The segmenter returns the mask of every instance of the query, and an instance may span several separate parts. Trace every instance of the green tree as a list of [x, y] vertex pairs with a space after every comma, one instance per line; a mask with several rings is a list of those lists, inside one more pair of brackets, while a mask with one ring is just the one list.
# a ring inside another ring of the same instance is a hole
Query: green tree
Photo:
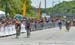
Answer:
[[64, 1], [64, 2], [57, 4], [52, 8], [48, 8], [47, 11], [48, 14], [51, 13], [49, 14], [54, 13], [63, 13], [66, 14], [64, 13], [69, 14], [75, 13], [75, 4], [74, 6], [75, 2], [75, 1]]
[[[24, 0], [7, 0], [7, 3], [8, 3], [8, 13], [10, 14], [9, 16], [11, 17], [14, 17], [16, 14], [22, 14], [23, 13], [23, 4], [24, 4]], [[34, 13], [32, 12], [33, 10], [32, 10], [32, 6], [31, 6], [31, 0], [26, 0], [26, 10], [27, 10], [27, 14], [31, 14], [31, 13]], [[0, 0], [0, 10], [5, 11], [5, 0]], [[32, 11], [31, 10], [32, 10]]]

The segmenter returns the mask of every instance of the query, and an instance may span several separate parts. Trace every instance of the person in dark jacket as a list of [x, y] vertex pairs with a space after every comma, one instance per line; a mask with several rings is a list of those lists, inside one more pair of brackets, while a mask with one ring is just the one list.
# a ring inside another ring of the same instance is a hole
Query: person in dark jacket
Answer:
[[66, 30], [69, 31], [70, 27], [70, 21], [66, 21]]
[[59, 29], [61, 30], [62, 28], [62, 23], [60, 19], [58, 22]]
[[31, 37], [30, 36], [31, 29], [30, 24], [30, 20], [27, 19], [26, 22], [26, 26], [25, 26], [27, 33], [27, 38]]

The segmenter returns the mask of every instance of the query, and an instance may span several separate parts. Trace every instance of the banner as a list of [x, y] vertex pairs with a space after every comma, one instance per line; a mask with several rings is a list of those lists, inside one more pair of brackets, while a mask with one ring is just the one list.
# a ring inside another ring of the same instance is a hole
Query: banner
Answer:
[[38, 10], [38, 19], [39, 21], [41, 16], [40, 12], [41, 2], [40, 2]]
[[26, 17], [26, 0], [24, 1], [23, 10], [23, 17]]

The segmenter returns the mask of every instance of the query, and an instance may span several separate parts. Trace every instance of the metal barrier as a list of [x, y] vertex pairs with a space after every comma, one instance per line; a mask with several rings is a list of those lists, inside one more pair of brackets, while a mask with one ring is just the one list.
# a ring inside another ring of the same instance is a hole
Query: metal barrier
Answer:
[[[51, 28], [58, 27], [58, 22], [47, 22], [43, 23], [38, 23], [40, 24], [36, 23], [38, 24], [32, 23], [31, 28], [31, 30], [36, 30], [34, 31], [39, 30], [47, 29]], [[62, 26], [65, 26], [65, 24], [66, 23], [62, 22]]]
[[50, 28], [55, 27], [54, 23], [50, 22], [47, 22], [43, 23], [36, 23], [38, 24], [32, 23], [31, 28], [31, 30], [41, 30]]
[[[35, 23], [37, 24], [33, 23], [32, 22], [31, 29], [33, 31], [41, 30], [45, 29], [57, 27], [54, 25], [57, 23], [50, 22], [46, 22], [44, 23]], [[0, 36], [2, 36], [14, 34], [16, 33], [15, 26], [16, 25], [9, 25], [5, 27], [1, 26], [3, 27], [0, 27]], [[26, 32], [25, 27], [22, 23], [21, 26], [21, 32]]]
[[[0, 37], [3, 36], [16, 34], [15, 25], [9, 25], [7, 26], [3, 27], [5, 26], [0, 27]], [[26, 32], [25, 28], [23, 24], [21, 24], [21, 32]]]

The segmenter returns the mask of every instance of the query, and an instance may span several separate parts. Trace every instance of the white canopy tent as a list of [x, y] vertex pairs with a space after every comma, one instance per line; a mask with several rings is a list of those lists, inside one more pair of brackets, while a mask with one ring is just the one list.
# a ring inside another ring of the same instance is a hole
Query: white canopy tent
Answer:
[[[5, 12], [0, 10], [0, 18], [5, 18], [6, 17]], [[9, 14], [10, 13], [6, 14], [9, 15]]]
[[47, 17], [45, 18], [50, 18], [50, 16], [45, 13], [42, 13], [42, 17], [41, 15], [42, 18]]
[[5, 12], [1, 11], [0, 10], [0, 14], [5, 14]]
[[4, 16], [5, 18], [5, 12], [1, 11], [0, 12], [0, 17]]

